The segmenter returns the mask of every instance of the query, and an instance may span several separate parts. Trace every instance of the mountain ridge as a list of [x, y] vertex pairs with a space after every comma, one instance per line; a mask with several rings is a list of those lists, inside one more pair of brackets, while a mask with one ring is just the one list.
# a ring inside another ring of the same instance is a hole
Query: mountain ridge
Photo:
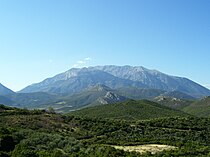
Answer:
[[4, 95], [11, 94], [16, 93], [2, 84], [0, 82], [0, 95]]
[[32, 92], [46, 92], [60, 94], [71, 93], [73, 94], [81, 91], [91, 86], [98, 84], [104, 84], [104, 85], [114, 89], [124, 87], [133, 87], [148, 88], [159, 89], [167, 91], [179, 91], [189, 95], [197, 98], [210, 95], [210, 90], [202, 86], [197, 83], [192, 81], [187, 78], [167, 75], [156, 70], [150, 70], [145, 68], [141, 66], [123, 66], [108, 65], [104, 66], [99, 66], [84, 68], [73, 68], [63, 73], [61, 73], [53, 77], [46, 79], [42, 82], [30, 85], [20, 91], [21, 92], [31, 93]]

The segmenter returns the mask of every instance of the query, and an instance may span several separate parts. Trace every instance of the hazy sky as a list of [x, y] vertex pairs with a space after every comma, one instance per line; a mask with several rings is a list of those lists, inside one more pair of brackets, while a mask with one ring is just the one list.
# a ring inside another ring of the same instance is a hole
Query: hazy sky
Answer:
[[0, 0], [0, 82], [6, 86], [16, 91], [32, 83], [39, 82], [48, 77], [50, 77], [74, 67], [115, 64], [113, 65], [128, 65], [143, 66], [150, 69], [156, 69], [167, 74], [185, 77], [206, 86], [210, 83], [210, 0]]

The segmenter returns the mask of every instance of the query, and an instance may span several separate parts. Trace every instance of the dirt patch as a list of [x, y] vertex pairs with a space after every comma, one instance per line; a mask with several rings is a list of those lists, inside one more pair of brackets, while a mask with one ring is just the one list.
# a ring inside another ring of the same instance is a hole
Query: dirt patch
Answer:
[[160, 152], [166, 150], [170, 150], [178, 148], [176, 147], [167, 145], [151, 144], [149, 144], [147, 145], [130, 146], [112, 146], [116, 149], [118, 149], [131, 152], [133, 151], [141, 153], [141, 154], [147, 152], [152, 152], [150, 153], [154, 154], [158, 152]]

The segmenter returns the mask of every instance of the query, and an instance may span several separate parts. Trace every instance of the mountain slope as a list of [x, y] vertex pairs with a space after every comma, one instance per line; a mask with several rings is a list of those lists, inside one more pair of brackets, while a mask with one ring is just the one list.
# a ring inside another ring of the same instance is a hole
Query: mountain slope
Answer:
[[143, 88], [133, 87], [123, 87], [125, 88], [120, 88], [116, 89], [116, 92], [120, 95], [127, 97], [130, 99], [138, 100], [143, 99], [153, 99], [155, 97], [159, 96], [161, 94], [165, 93], [165, 91], [158, 89]]
[[125, 66], [116, 66], [113, 65], [109, 66], [98, 66], [93, 68], [104, 71], [113, 75], [114, 76], [125, 79], [129, 79], [129, 80], [141, 82], [141, 83], [146, 85], [149, 88], [166, 90], [167, 91], [179, 91], [190, 95], [194, 97], [199, 97], [207, 95], [210, 95], [210, 91], [206, 88], [186, 78], [171, 76], [160, 72], [156, 70], [150, 70], [140, 66], [139, 67]]
[[111, 104], [100, 106], [91, 107], [76, 111], [70, 113], [70, 115], [77, 115], [87, 117], [98, 117], [102, 118], [119, 119], [131, 120], [150, 119], [164, 117], [184, 116], [187, 115], [183, 112], [179, 111], [168, 108], [158, 104], [157, 103], [145, 100], [136, 101], [132, 100], [131, 100], [126, 101], [121, 103]]
[[0, 104], [4, 104], [9, 106], [13, 106], [15, 103], [15, 102], [8, 98], [4, 96], [0, 96]]
[[[21, 108], [26, 107], [31, 109], [36, 108], [46, 109], [52, 107], [58, 112], [68, 112], [87, 107], [102, 105], [106, 104], [110, 104], [118, 102], [122, 102], [126, 100], [131, 99], [137, 100], [144, 99], [154, 100], [157, 102], [166, 106], [178, 109], [186, 107], [186, 101], [181, 98], [193, 98], [183, 93], [174, 91], [175, 92], [168, 92], [157, 89], [149, 89], [133, 87], [127, 87], [123, 88], [113, 89], [101, 84], [97, 84], [97, 85], [89, 87], [82, 91], [75, 94], [63, 95], [51, 94], [42, 92], [30, 93], [18, 93], [7, 95], [6, 97], [16, 103], [13, 103], [12, 106], [21, 107]], [[157, 97], [158, 98], [166, 97], [167, 99], [153, 99]], [[11, 106], [11, 103], [5, 103], [5, 101], [1, 102]], [[170, 95], [170, 99], [167, 98], [169, 98]]]
[[173, 97], [179, 99], [191, 100], [195, 100], [195, 98], [189, 95], [182, 92], [177, 91], [173, 91], [169, 92], [166, 92], [160, 95], [168, 97]]
[[210, 90], [186, 78], [171, 76], [165, 74], [155, 70], [150, 70], [143, 67], [121, 66], [97, 66], [93, 67], [78, 69], [73, 68], [63, 73], [56, 75], [55, 77], [49, 78], [41, 82], [27, 87], [19, 92], [46, 92], [64, 94], [73, 94], [81, 91], [88, 87], [93, 86], [97, 84], [103, 84], [109, 87], [114, 89], [119, 88], [131, 87], [146, 88], [158, 89], [166, 91], [178, 91], [189, 95], [195, 97], [201, 97], [205, 96], [210, 95]]
[[[17, 93], [6, 95], [5, 97], [13, 102], [12, 106], [24, 108], [24, 107], [29, 108], [38, 108], [38, 107], [51, 102], [55, 102], [60, 96], [54, 94], [50, 94], [42, 92], [37, 92], [35, 93]], [[3, 104], [9, 105], [11, 105], [7, 103], [5, 103]]]
[[184, 112], [197, 116], [202, 117], [210, 117], [210, 97], [206, 97], [200, 100], [198, 100], [192, 103], [183, 109]]
[[54, 102], [52, 102], [42, 106], [42, 107], [46, 108], [50, 106], [54, 108], [57, 112], [70, 112], [70, 111], [78, 109], [83, 108], [90, 106], [93, 106], [107, 104], [119, 102], [121, 102], [125, 100], [127, 100], [127, 98], [119, 95], [115, 93], [115, 91], [108, 87], [103, 85], [98, 84], [98, 85], [91, 87], [79, 93], [72, 95], [61, 97], [57, 100]]
[[0, 83], [0, 95], [2, 95], [13, 94], [14, 92]]
[[98, 70], [86, 68], [81, 68], [83, 69], [72, 69], [64, 73], [55, 76], [55, 77], [47, 79], [40, 83], [34, 84], [25, 88], [19, 92], [26, 92], [24, 93], [33, 92], [41, 92], [39, 91], [46, 92], [63, 94], [67, 93], [68, 94], [72, 94], [77, 93], [85, 89], [86, 88], [93, 86], [97, 84], [102, 84], [107, 86], [111, 88], [127, 87], [132, 86], [138, 86], [145, 87], [142, 83], [134, 81], [119, 78], [112, 75], [108, 73]]
[[161, 95], [159, 96], [154, 98], [153, 101], [154, 101], [162, 105], [175, 109], [181, 110], [186, 107], [190, 105], [190, 104], [194, 102], [193, 100], [180, 99], [175, 97], [165, 96], [166, 95]]

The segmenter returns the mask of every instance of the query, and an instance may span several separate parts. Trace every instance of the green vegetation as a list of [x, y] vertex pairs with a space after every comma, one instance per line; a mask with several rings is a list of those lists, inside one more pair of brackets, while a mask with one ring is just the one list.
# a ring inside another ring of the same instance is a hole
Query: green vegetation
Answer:
[[85, 117], [103, 118], [114, 119], [134, 120], [150, 119], [164, 117], [184, 116], [188, 115], [184, 113], [183, 112], [171, 109], [172, 108], [165, 107], [154, 102], [153, 102], [146, 100], [141, 100], [137, 101], [133, 100], [129, 100], [121, 103], [111, 104], [100, 106], [91, 107], [69, 113], [69, 115], [73, 115]]
[[210, 117], [210, 97], [204, 97], [203, 99], [195, 101], [183, 109], [184, 112], [197, 116], [202, 117]]
[[182, 110], [186, 107], [193, 103], [194, 102], [193, 100], [179, 99], [174, 97], [164, 96], [159, 96], [155, 98], [154, 101], [162, 105], [175, 109]]
[[165, 91], [158, 89], [141, 88], [136, 87], [123, 87], [125, 88], [120, 88], [116, 90], [116, 94], [117, 93], [120, 95], [127, 97], [131, 99], [137, 100], [144, 99], [151, 99], [160, 95], [164, 93], [165, 93]]
[[[175, 156], [190, 156], [194, 157], [210, 155], [210, 146], [209, 142], [210, 138], [210, 119], [206, 118], [186, 117], [172, 117], [141, 120], [129, 121], [111, 118], [111, 119], [92, 118], [77, 116], [62, 115], [44, 111], [42, 110], [30, 110], [13, 108], [0, 105], [0, 156], [5, 157], [9, 156], [16, 157], [88, 157], [93, 157], [97, 156], [102, 157], [107, 157], [126, 156], [130, 157], [143, 156], [158, 156], [156, 157], [164, 156], [168, 157]], [[178, 149], [165, 150], [152, 154], [150, 151], [142, 154], [135, 152], [128, 152], [113, 148], [113, 146], [133, 146], [146, 145], [149, 144], [166, 145], [175, 147]]]

